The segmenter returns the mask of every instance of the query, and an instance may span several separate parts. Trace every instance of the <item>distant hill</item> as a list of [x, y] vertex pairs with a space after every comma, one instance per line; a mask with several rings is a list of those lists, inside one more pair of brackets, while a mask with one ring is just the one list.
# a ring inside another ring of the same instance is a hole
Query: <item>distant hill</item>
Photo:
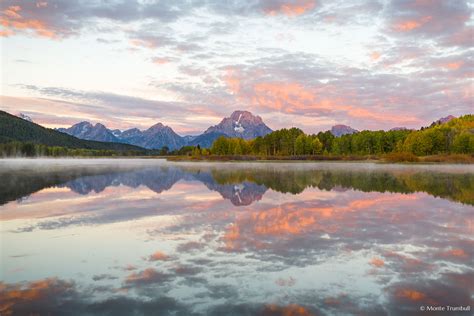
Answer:
[[3, 111], [0, 111], [0, 143], [4, 143], [13, 141], [28, 142], [50, 146], [58, 146], [70, 148], [74, 148], [102, 150], [114, 150], [119, 151], [144, 150], [143, 148], [127, 144], [103, 142], [83, 140], [52, 129], [45, 128], [39, 125], [20, 118]]
[[343, 135], [351, 134], [356, 133], [359, 131], [351, 127], [346, 125], [339, 124], [332, 127], [330, 131], [334, 136], [339, 137]]
[[443, 124], [449, 122], [454, 119], [456, 118], [456, 117], [452, 115], [448, 115], [448, 116], [441, 118], [437, 121], [436, 122], [440, 124]]

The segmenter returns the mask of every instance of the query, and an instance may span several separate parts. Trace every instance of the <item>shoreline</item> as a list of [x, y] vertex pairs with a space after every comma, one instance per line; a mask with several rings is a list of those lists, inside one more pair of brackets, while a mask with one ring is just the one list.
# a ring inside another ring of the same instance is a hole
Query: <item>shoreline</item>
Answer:
[[284, 156], [272, 156], [268, 157], [248, 156], [172, 156], [164, 157], [167, 161], [178, 162], [263, 162], [298, 162], [302, 163], [309, 162], [336, 162], [343, 163], [347, 162], [392, 164], [464, 164], [469, 165], [474, 164], [474, 156], [470, 155], [459, 155], [436, 155], [420, 157], [415, 157], [417, 160], [396, 160], [386, 159], [385, 157], [371, 156], [298, 156], [294, 157]]
[[25, 157], [0, 157], [0, 161], [23, 159], [33, 160], [40, 159], [45, 159], [58, 160], [62, 159], [69, 160], [94, 160], [109, 159], [113, 160], [117, 159], [134, 160], [165, 160], [171, 162], [197, 162], [216, 163], [229, 162], [276, 163], [280, 162], [285, 163], [312, 163], [316, 162], [335, 163], [358, 163], [393, 164], [404, 164], [413, 165], [417, 164], [434, 165], [453, 164], [466, 165], [470, 165], [474, 164], [474, 155], [431, 155], [433, 156], [416, 157], [416, 161], [410, 160], [389, 160], [384, 157], [372, 156], [297, 156], [293, 157], [287, 156], [63, 156], [47, 156]]

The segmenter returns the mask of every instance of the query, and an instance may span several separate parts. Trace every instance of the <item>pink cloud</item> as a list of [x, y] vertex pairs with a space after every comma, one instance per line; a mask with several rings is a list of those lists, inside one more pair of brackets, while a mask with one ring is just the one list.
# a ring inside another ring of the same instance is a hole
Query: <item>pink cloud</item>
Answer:
[[162, 252], [158, 251], [149, 256], [148, 260], [151, 261], [161, 261], [168, 260], [169, 258], [169, 256]]
[[444, 44], [450, 46], [471, 46], [474, 34], [474, 27], [472, 26], [466, 26], [466, 27], [456, 32], [451, 34], [447, 37], [443, 43]]
[[401, 288], [403, 289], [399, 289], [395, 294], [397, 297], [410, 300], [411, 301], [420, 301], [426, 298], [426, 295], [423, 293], [419, 291], [413, 289], [407, 288]]
[[227, 87], [241, 103], [250, 104], [257, 113], [262, 109], [270, 111], [277, 111], [289, 114], [300, 114], [315, 113], [328, 115], [329, 114], [344, 114], [352, 118], [374, 121], [379, 123], [388, 122], [395, 125], [420, 123], [422, 121], [412, 115], [389, 113], [382, 107], [379, 110], [376, 103], [366, 108], [358, 103], [356, 92], [349, 91], [330, 84], [308, 87], [297, 81], [283, 82], [264, 81], [255, 83], [251, 82], [245, 82], [243, 78], [248, 77], [259, 80], [253, 76], [245, 75], [232, 68], [231, 70], [227, 70], [224, 79]]
[[382, 55], [378, 52], [374, 52], [376, 51], [372, 52], [370, 55], [370, 57], [373, 61], [377, 61], [381, 56]]
[[127, 285], [135, 285], [133, 286], [145, 285], [166, 280], [166, 275], [163, 274], [152, 268], [148, 268], [144, 270], [139, 272], [135, 272], [128, 275], [125, 281]]
[[268, 8], [264, 10], [267, 15], [272, 15], [272, 16], [276, 15], [281, 14], [292, 17], [296, 16], [301, 15], [315, 8], [316, 4], [315, 0], [297, 0], [290, 3], [282, 3], [276, 6], [277, 7]]
[[463, 62], [461, 61], [457, 62], [452, 62], [442, 65], [446, 68], [452, 70], [456, 70], [460, 68], [463, 64]]
[[238, 94], [240, 91], [240, 79], [238, 76], [237, 68], [229, 67], [226, 69], [226, 73], [224, 77], [224, 80], [227, 85], [228, 89], [234, 94]]
[[432, 16], [426, 16], [418, 20], [402, 20], [395, 23], [392, 27], [395, 31], [400, 32], [408, 32], [413, 30], [419, 28], [432, 20]]
[[21, 11], [21, 7], [19, 6], [10, 6], [2, 12], [4, 15], [10, 18], [17, 19], [21, 18], [21, 15], [17, 12]]
[[385, 263], [382, 259], [378, 258], [373, 258], [370, 262], [370, 264], [378, 268], [383, 267]]
[[153, 48], [156, 46], [154, 42], [153, 44], [153, 41], [141, 39], [131, 39], [130, 42], [131, 45], [139, 47], [152, 48]]
[[155, 57], [151, 59], [154, 64], [161, 65], [166, 64], [172, 62], [167, 58], [159, 57]]
[[21, 15], [22, 8], [19, 6], [10, 6], [1, 12], [0, 23], [5, 29], [0, 32], [2, 32], [2, 36], [14, 34], [14, 30], [29, 30], [34, 32], [39, 36], [53, 39], [59, 37], [55, 30], [48, 26], [45, 22], [38, 19], [32, 18], [26, 18]]

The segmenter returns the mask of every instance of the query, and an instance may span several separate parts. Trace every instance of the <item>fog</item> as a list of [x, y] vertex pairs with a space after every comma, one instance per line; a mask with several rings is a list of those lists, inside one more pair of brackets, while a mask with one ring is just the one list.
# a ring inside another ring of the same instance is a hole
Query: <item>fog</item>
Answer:
[[25, 171], [41, 171], [39, 172], [57, 171], [67, 169], [103, 169], [122, 170], [135, 169], [145, 167], [163, 167], [170, 166], [187, 168], [224, 169], [272, 169], [275, 171], [282, 170], [333, 170], [372, 171], [387, 171], [391, 172], [404, 171], [402, 172], [415, 171], [439, 172], [448, 173], [474, 173], [474, 165], [458, 164], [397, 164], [366, 162], [310, 162], [306, 161], [290, 162], [271, 161], [241, 162], [208, 162], [204, 161], [194, 162], [174, 162], [163, 159], [121, 159], [99, 158], [88, 159], [68, 158], [8, 158], [4, 159], [0, 159], [0, 172], [20, 170]]

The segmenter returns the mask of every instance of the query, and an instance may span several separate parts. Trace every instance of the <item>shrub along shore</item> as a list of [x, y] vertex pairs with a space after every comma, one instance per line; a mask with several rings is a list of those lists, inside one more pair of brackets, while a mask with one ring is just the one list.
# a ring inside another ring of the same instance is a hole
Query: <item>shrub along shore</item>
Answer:
[[170, 161], [222, 161], [226, 162], [235, 161], [305, 161], [335, 161], [348, 162], [352, 161], [365, 162], [394, 163], [453, 163], [474, 164], [474, 155], [462, 154], [450, 154], [434, 155], [419, 157], [413, 155], [409, 153], [398, 153], [394, 155], [373, 156], [375, 155], [361, 156], [352, 155], [348, 156], [340, 156], [330, 155], [332, 156], [318, 155], [292, 156], [257, 156], [241, 155], [235, 156], [231, 155], [219, 156], [215, 155], [203, 156], [189, 155], [191, 156], [167, 156], [166, 159]]

